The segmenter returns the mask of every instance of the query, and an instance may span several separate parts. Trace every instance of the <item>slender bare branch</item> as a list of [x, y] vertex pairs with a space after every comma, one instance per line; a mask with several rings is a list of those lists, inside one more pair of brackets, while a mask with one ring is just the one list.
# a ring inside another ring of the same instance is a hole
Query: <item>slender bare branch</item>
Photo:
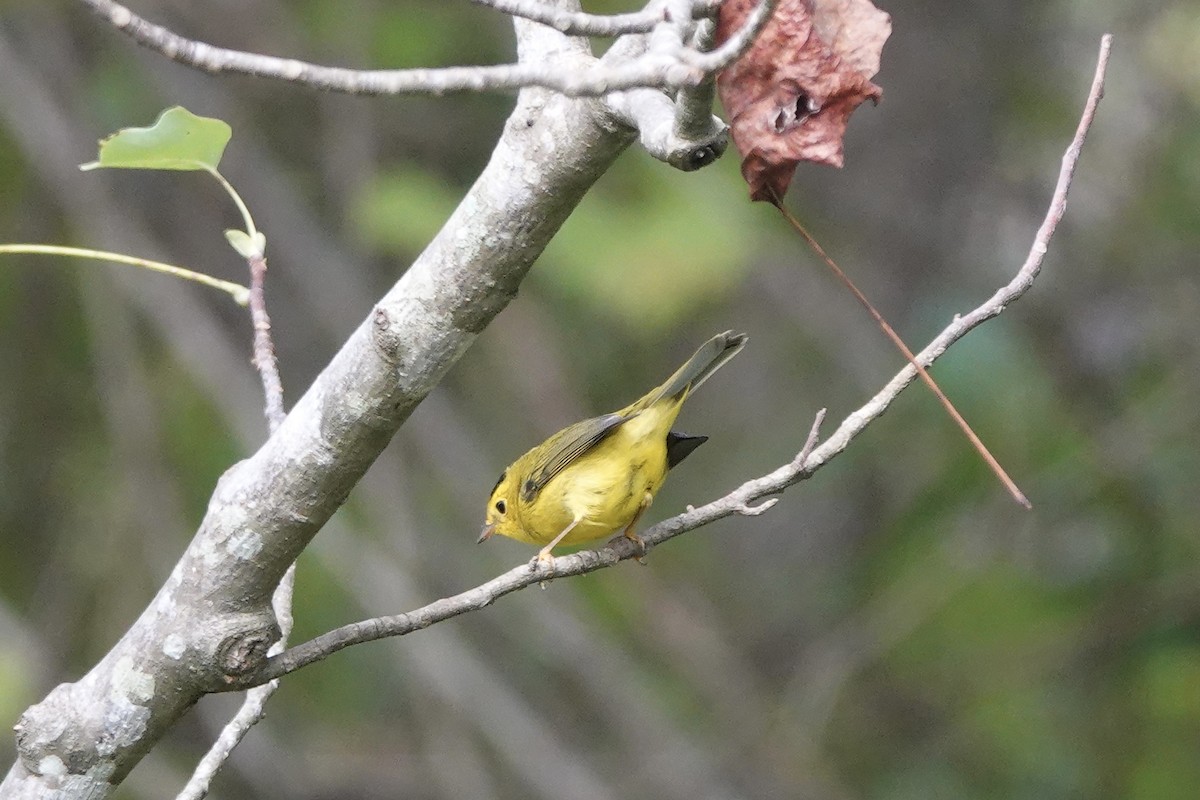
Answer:
[[266, 307], [264, 286], [267, 267], [265, 255], [258, 254], [248, 259], [251, 277], [249, 304], [254, 332], [253, 343], [254, 352], [252, 362], [261, 375], [265, 400], [265, 412], [270, 432], [274, 432], [282, 423], [286, 415], [284, 408], [283, 390], [271, 334], [271, 323]]
[[[203, 758], [197, 763], [192, 775], [178, 794], [175, 800], [199, 800], [208, 794], [212, 780], [224, 765], [232, 753], [253, 727], [265, 717], [267, 703], [280, 686], [279, 680], [275, 679], [249, 689], [241, 707], [225, 726]], [[272, 604], [281, 634], [279, 639], [268, 652], [271, 656], [284, 652], [293, 627], [293, 616], [292, 612], [295, 577], [295, 564], [288, 570], [272, 597]]]
[[[265, 412], [270, 433], [274, 433], [285, 419], [283, 390], [271, 332], [271, 325], [265, 298], [266, 258], [261, 252], [247, 258], [250, 273], [249, 304], [253, 328], [253, 363], [260, 374], [265, 400]], [[176, 800], [199, 800], [207, 795], [213, 779], [253, 726], [265, 718], [267, 702], [279, 688], [279, 680], [273, 680], [249, 689], [240, 708], [224, 727], [177, 796]], [[287, 571], [272, 596], [272, 606], [281, 635], [267, 653], [275, 655], [284, 651], [293, 628], [292, 604], [295, 581], [294, 563]]]
[[741, 29], [720, 46], [709, 52], [696, 52], [688, 49], [681, 55], [707, 75], [714, 74], [731, 64], [747, 51], [772, 15], [777, 4], [777, 0], [760, 0], [759, 4], [751, 14]]
[[[575, 36], [615, 37], [620, 35], [649, 32], [664, 18], [662, 8], [653, 3], [642, 11], [621, 14], [601, 15], [567, 11], [536, 0], [470, 0], [474, 3], [492, 8], [503, 13], [548, 25], [565, 34]], [[700, 13], [706, 13], [708, 9], [702, 9]]]
[[[658, 523], [643, 533], [644, 550], [622, 536], [600, 548], [556, 557], [548, 567], [538, 568], [536, 559], [532, 564], [518, 566], [482, 585], [403, 614], [373, 618], [342, 626], [268, 659], [261, 669], [233, 681], [229, 688], [242, 688], [273, 680], [322, 659], [350, 645], [411, 633], [456, 616], [486, 607], [503, 596], [546, 580], [589, 573], [641, 555], [674, 537], [732, 515], [759, 515], [774, 505], [775, 497], [759, 503], [807, 478], [839, 454], [873, 421], [881, 416], [917, 375], [910, 363], [864, 405], [846, 417], [832, 435], [821, 445], [816, 445], [824, 410], [818, 413], [803, 446], [795, 458], [771, 472], [748, 481], [721, 498]], [[1081, 149], [1102, 94], [1112, 36], [1107, 34], [1102, 40], [1094, 81], [1074, 138], [1066, 152], [1047, 214], [1035, 237], [1028, 256], [1012, 280], [971, 312], [955, 318], [915, 359], [927, 367], [967, 333], [997, 315], [1031, 288], [1057, 225], [1065, 210], [1066, 200]]]
[[847, 288], [874, 320], [885, 335], [908, 361], [916, 367], [918, 375], [931, 391], [953, 421], [1015, 501], [1027, 509], [1032, 509], [1032, 504], [928, 372], [917, 362], [909, 347], [858, 287], [792, 213], [786, 207], [774, 188], [768, 187], [771, 200], [783, 217], [828, 267], [839, 281]]
[[[547, 25], [567, 35], [580, 36], [615, 37], [628, 34], [647, 33], [664, 20], [664, 12], [661, 3], [650, 3], [642, 11], [608, 15], [603, 15], [566, 11], [536, 0], [470, 0], [476, 4], [486, 6], [510, 15], [527, 19]], [[693, 18], [711, 17], [719, 6], [721, 0], [693, 0], [690, 4], [690, 13]]]
[[592, 59], [573, 61], [569, 70], [557, 63], [523, 63], [435, 69], [361, 70], [323, 66], [298, 60], [222, 48], [186, 38], [142, 18], [113, 0], [80, 0], [114, 26], [140, 44], [182, 64], [212, 73], [230, 73], [282, 80], [324, 90], [365, 96], [411, 94], [442, 94], [464, 91], [509, 91], [535, 86], [550, 89], [572, 97], [589, 97], [637, 87], [654, 87], [671, 90], [700, 83], [706, 76], [727, 66], [749, 47], [774, 6], [775, 0], [763, 0], [742, 30], [712, 53], [698, 53], [685, 47], [668, 54], [651, 49], [634, 61], [616, 63]]
[[828, 409], [821, 408], [816, 414], [806, 441], [794, 460], [793, 465], [800, 466], [806, 462], [819, 441], [820, 429], [824, 421]]

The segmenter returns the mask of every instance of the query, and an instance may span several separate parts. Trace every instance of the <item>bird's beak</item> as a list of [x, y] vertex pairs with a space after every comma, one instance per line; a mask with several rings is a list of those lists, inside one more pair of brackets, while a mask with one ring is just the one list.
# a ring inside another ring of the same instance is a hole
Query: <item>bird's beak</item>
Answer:
[[477, 540], [477, 543], [481, 543], [490, 538], [495, 533], [496, 523], [489, 524], [485, 524], [481, 531], [480, 535]]

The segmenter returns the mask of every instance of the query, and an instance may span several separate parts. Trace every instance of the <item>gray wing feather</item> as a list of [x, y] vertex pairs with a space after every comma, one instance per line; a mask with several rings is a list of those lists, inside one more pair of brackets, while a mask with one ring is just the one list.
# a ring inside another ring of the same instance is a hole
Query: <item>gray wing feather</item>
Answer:
[[532, 500], [545, 485], [560, 472], [592, 449], [631, 417], [614, 413], [577, 422], [555, 435], [541, 465], [536, 465], [520, 488], [521, 499], [526, 502]]

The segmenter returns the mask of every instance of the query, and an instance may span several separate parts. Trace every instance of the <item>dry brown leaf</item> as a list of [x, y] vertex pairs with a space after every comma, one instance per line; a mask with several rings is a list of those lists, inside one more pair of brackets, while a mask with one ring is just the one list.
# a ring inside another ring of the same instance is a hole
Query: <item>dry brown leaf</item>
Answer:
[[[771, 18], [748, 53], [718, 76], [718, 86], [731, 126], [733, 140], [742, 157], [742, 172], [753, 200], [772, 200], [783, 197], [800, 160], [843, 166], [843, 137], [851, 112], [866, 99], [879, 100], [883, 91], [870, 80], [878, 71], [882, 46], [892, 31], [890, 17], [866, 0], [780, 0]], [[759, 0], [726, 0], [720, 8], [717, 39], [722, 42], [740, 28]]]

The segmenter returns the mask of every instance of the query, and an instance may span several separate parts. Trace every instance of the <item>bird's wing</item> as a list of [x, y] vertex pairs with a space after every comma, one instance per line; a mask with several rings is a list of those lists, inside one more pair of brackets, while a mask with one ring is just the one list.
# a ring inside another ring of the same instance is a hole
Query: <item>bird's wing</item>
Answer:
[[535, 463], [520, 488], [520, 498], [526, 502], [531, 501], [552, 478], [592, 449], [632, 416], [613, 413], [579, 422], [559, 432], [546, 443], [546, 449], [539, 461]]

